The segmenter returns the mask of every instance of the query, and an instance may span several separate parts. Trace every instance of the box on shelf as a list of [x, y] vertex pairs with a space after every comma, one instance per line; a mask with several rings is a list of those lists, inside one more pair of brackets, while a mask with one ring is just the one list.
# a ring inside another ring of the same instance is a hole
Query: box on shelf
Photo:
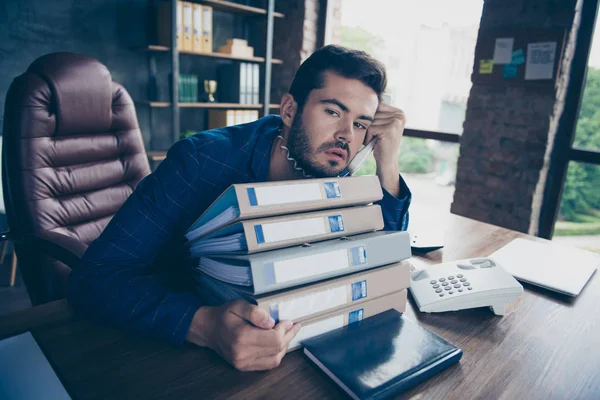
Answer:
[[219, 47], [218, 52], [220, 53], [243, 57], [254, 57], [254, 48], [248, 45], [246, 40], [234, 38], [232, 39], [228, 39], [225, 45]]

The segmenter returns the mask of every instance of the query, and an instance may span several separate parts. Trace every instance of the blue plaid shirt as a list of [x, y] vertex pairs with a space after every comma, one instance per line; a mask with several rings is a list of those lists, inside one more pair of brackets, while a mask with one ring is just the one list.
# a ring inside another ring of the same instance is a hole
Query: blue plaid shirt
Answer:
[[[86, 314], [96, 316], [110, 323], [166, 339], [175, 343], [183, 343], [194, 315], [202, 303], [192, 292], [183, 236], [186, 230], [221, 193], [232, 184], [267, 181], [271, 146], [281, 122], [280, 117], [271, 115], [252, 123], [206, 131], [178, 142], [169, 150], [166, 158], [153, 173], [143, 179], [101, 234], [88, 248], [79, 266], [72, 271], [69, 281], [68, 301], [76, 309]], [[379, 203], [382, 207], [386, 230], [406, 230], [408, 223], [408, 209], [412, 195], [401, 177], [401, 199], [396, 198], [384, 190], [384, 197]]]

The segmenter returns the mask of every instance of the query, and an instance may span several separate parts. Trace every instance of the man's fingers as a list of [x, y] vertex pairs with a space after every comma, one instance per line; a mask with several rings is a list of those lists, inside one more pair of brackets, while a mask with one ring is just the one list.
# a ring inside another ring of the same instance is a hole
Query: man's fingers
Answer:
[[370, 128], [374, 126], [382, 126], [395, 123], [395, 121], [399, 121], [404, 122], [403, 120], [396, 118], [385, 118], [383, 119], [375, 119], [371, 124], [369, 127]]
[[267, 331], [250, 326], [243, 332], [244, 338], [243, 345], [247, 347], [247, 351], [253, 354], [255, 358], [267, 357], [270, 356], [275, 355], [286, 349], [291, 339], [287, 339], [289, 334], [295, 336], [294, 329], [298, 324], [295, 324], [291, 321], [283, 321], [278, 323], [274, 329]]
[[230, 311], [239, 317], [243, 319], [257, 327], [265, 329], [271, 329], [275, 324], [275, 322], [271, 316], [264, 310], [244, 300], [240, 300], [233, 303]]
[[289, 322], [289, 325], [283, 325], [280, 322], [275, 329], [281, 334], [283, 333], [281, 340], [277, 345], [270, 348], [265, 348], [258, 350], [256, 354], [258, 359], [269, 359], [273, 357], [280, 356], [280, 359], [286, 353], [290, 343], [298, 333], [303, 325], [296, 323], [295, 325], [290, 321], [283, 321], [285, 322]]

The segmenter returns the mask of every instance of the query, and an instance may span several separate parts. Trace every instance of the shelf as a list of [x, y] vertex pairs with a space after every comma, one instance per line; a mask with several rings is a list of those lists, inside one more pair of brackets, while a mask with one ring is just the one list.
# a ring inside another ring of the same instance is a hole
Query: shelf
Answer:
[[[226, 11], [235, 12], [248, 15], [267, 15], [267, 10], [263, 9], [222, 0], [198, 0], [197, 3], [203, 4], [211, 6], [215, 9]], [[276, 18], [282, 18], [286, 17], [282, 13], [274, 12], [273, 15]]]
[[147, 155], [150, 160], [155, 161], [161, 161], [165, 159], [166, 157], [167, 151], [147, 151]]
[[[239, 56], [222, 53], [215, 52], [209, 53], [199, 53], [190, 51], [180, 50], [179, 53], [182, 54], [204, 57], [227, 59], [265, 63], [265, 57], [249, 57]], [[160, 52], [167, 52], [171, 49], [167, 46], [154, 45], [150, 45], [144, 48], [145, 51]], [[272, 58], [272, 64], [283, 64], [283, 60]]]
[[[224, 103], [198, 102], [194, 103], [180, 102], [179, 105], [180, 108], [199, 108], [222, 109], [259, 109], [263, 108], [263, 104], [250, 104], [228, 103]], [[172, 106], [170, 102], [159, 102], [139, 101], [135, 102], [139, 104], [144, 104], [154, 108], [163, 108]], [[278, 108], [280, 104], [272, 104], [268, 107], [273, 108]]]

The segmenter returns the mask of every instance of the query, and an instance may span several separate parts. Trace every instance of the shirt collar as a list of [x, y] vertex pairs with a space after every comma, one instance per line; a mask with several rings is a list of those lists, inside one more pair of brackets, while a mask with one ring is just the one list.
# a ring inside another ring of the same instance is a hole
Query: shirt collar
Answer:
[[251, 165], [252, 171], [256, 181], [260, 182], [267, 181], [270, 163], [271, 151], [272, 143], [276, 136], [281, 124], [281, 117], [275, 115], [264, 117], [264, 124], [260, 124], [254, 134], [256, 137], [256, 142], [252, 156]]

